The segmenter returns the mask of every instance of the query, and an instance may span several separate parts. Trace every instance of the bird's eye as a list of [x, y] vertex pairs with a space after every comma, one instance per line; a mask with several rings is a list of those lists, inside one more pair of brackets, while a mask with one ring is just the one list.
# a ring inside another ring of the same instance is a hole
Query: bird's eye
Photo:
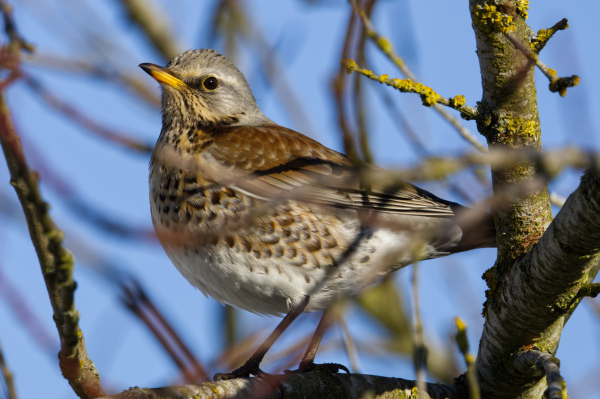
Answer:
[[205, 78], [204, 78], [202, 82], [202, 86], [207, 90], [212, 91], [216, 89], [218, 87], [219, 83], [217, 78], [213, 76], [209, 76]]

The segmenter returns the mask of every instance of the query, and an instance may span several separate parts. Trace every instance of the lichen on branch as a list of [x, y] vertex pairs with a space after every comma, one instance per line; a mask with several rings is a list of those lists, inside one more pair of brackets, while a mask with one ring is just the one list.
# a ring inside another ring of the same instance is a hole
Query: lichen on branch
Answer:
[[341, 61], [342, 65], [349, 74], [355, 72], [362, 74], [370, 79], [394, 88], [405, 93], [415, 93], [420, 95], [423, 105], [428, 107], [432, 107], [438, 103], [454, 109], [458, 110], [465, 119], [476, 119], [478, 115], [476, 109], [465, 105], [466, 101], [463, 95], [458, 95], [453, 98], [449, 99], [443, 97], [437, 93], [431, 88], [422, 84], [409, 79], [401, 79], [395, 78], [391, 80], [388, 74], [378, 75], [369, 70], [359, 67], [354, 60], [350, 60], [346, 59]]

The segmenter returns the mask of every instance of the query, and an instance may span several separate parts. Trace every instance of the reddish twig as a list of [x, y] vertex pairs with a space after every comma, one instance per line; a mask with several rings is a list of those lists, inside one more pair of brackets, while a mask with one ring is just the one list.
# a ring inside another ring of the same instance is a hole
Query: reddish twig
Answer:
[[28, 74], [22, 73], [21, 78], [28, 86], [35, 93], [49, 106], [93, 134], [106, 140], [135, 151], [148, 154], [152, 153], [154, 146], [129, 137], [122, 133], [107, 128], [84, 114], [76, 108], [70, 105], [53, 94], [38, 81]]
[[39, 346], [54, 358], [57, 347], [55, 339], [49, 333], [45, 328], [42, 323], [29, 306], [26, 300], [20, 292], [8, 279], [4, 274], [0, 266], [0, 294], [21, 324]]
[[[72, 276], [74, 261], [71, 253], [62, 246], [63, 235], [48, 214], [48, 204], [43, 201], [39, 192], [35, 175], [30, 171], [25, 159], [19, 138], [15, 132], [3, 94], [0, 93], [0, 140], [11, 176], [11, 182], [17, 193], [26, 217], [32, 242], [36, 250], [54, 313], [53, 317], [60, 337], [61, 347], [59, 354], [59, 363], [62, 373], [78, 396], [85, 398], [92, 398], [106, 396], [99, 383], [99, 375], [92, 361], [88, 358], [82, 332], [78, 325], [79, 316], [74, 303], [74, 293], [76, 284]], [[9, 49], [17, 58], [24, 41], [16, 39], [19, 34], [9, 32], [9, 25], [14, 29], [14, 23], [5, 23], [5, 28], [10, 39]], [[5, 20], [13, 21], [9, 10], [4, 2], [0, 2]]]
[[184, 378], [186, 383], [196, 383], [200, 381], [209, 381], [208, 375], [199, 362], [184, 343], [181, 338], [149, 299], [145, 291], [137, 280], [130, 279], [129, 284], [124, 282], [120, 285], [124, 295], [121, 299], [122, 303], [140, 319], [147, 326], [163, 347], [180, 370]]

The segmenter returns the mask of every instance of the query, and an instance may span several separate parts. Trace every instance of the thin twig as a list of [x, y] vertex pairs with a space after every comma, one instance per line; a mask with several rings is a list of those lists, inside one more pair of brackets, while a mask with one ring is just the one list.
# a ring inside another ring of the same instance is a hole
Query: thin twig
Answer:
[[424, 372], [426, 364], [427, 353], [427, 349], [424, 344], [422, 320], [421, 319], [419, 300], [418, 281], [418, 269], [419, 263], [417, 260], [413, 265], [413, 272], [411, 281], [413, 297], [412, 304], [412, 311], [414, 346], [413, 358], [416, 375], [416, 385], [420, 393], [426, 391], [426, 383], [424, 377]]
[[[88, 358], [82, 332], [78, 325], [79, 314], [75, 307], [73, 294], [77, 286], [72, 276], [74, 260], [70, 252], [63, 247], [62, 242], [63, 234], [54, 223], [48, 213], [48, 204], [41, 199], [35, 175], [29, 170], [19, 138], [14, 130], [9, 111], [5, 103], [3, 93], [0, 93], [0, 142], [7, 162], [11, 177], [11, 182], [17, 193], [26, 217], [32, 242], [36, 250], [54, 313], [53, 317], [61, 340], [61, 348], [59, 354], [59, 363], [63, 375], [69, 382], [75, 393], [84, 398], [106, 396], [99, 384], [99, 375], [92, 361]], [[8, 51], [16, 58], [17, 64], [22, 41], [15, 39], [19, 34], [11, 35], [8, 31], [11, 42]], [[5, 19], [12, 19], [8, 8], [3, 4], [2, 10]]]
[[129, 137], [122, 133], [109, 129], [85, 115], [75, 107], [70, 105], [53, 94], [38, 81], [31, 76], [23, 73], [21, 78], [35, 94], [49, 106], [95, 135], [129, 149], [134, 151], [148, 154], [152, 153], [154, 146]]
[[536, 37], [531, 40], [530, 45], [531, 50], [538, 54], [544, 48], [547, 43], [553, 36], [556, 32], [560, 30], [564, 30], [568, 28], [568, 22], [566, 18], [564, 18], [549, 29], [542, 29], [538, 30]]
[[17, 399], [17, 396], [14, 384], [13, 375], [7, 365], [3, 354], [1, 344], [0, 346], [0, 370], [6, 385], [7, 391], [7, 399]]
[[152, 44], [166, 60], [170, 60], [180, 53], [182, 49], [180, 45], [175, 38], [170, 29], [167, 20], [167, 16], [163, 14], [159, 15], [151, 6], [150, 2], [143, 0], [119, 0], [125, 8], [130, 19], [137, 24]]
[[474, 134], [461, 123], [458, 119], [453, 116], [439, 104], [435, 104], [433, 107], [444, 119], [454, 127], [465, 140], [471, 144], [478, 150], [483, 153], [488, 152], [488, 148], [478, 140]]
[[143, 242], [156, 243], [156, 236], [153, 227], [132, 226], [121, 218], [117, 218], [106, 213], [91, 204], [82, 197], [69, 180], [57, 173], [51, 163], [47, 161], [43, 153], [37, 149], [35, 145], [25, 137], [21, 136], [21, 140], [24, 144], [32, 158], [31, 166], [38, 170], [45, 187], [52, 189], [67, 206], [68, 210], [85, 221], [92, 224], [95, 227], [110, 234], [123, 238], [137, 240]]
[[519, 369], [523, 372], [531, 373], [532, 368], [539, 373], [546, 376], [547, 388], [544, 393], [543, 397], [547, 399], [560, 399], [567, 398], [567, 389], [565, 381], [561, 375], [560, 370], [560, 360], [555, 357], [551, 354], [540, 350], [534, 347], [533, 349], [524, 352], [522, 351], [518, 352], [513, 355], [513, 364], [517, 373]]
[[[143, 322], [157, 339], [161, 345], [163, 347], [182, 373], [185, 383], [196, 383], [196, 376], [189, 370], [185, 361], [180, 355], [179, 351], [173, 346], [171, 342], [161, 329], [146, 312], [142, 303], [139, 292], [139, 287], [123, 285], [123, 291], [124, 295], [121, 299], [122, 303]], [[204, 381], [208, 381], [208, 378], [204, 378]]]
[[160, 99], [155, 89], [146, 83], [147, 79], [140, 79], [138, 74], [136, 74], [121, 70], [113, 64], [105, 62], [93, 62], [89, 60], [63, 58], [57, 55], [52, 54], [34, 54], [34, 55], [23, 57], [22, 62], [44, 68], [57, 70], [68, 73], [71, 78], [74, 73], [93, 77], [114, 84], [120, 89], [126, 88], [130, 92], [150, 105], [154, 107], [160, 107]]
[[285, 76], [285, 68], [283, 68], [275, 47], [271, 45], [259, 28], [249, 17], [253, 14], [248, 12], [243, 8], [244, 3], [237, 0], [226, 0], [221, 7], [227, 7], [234, 19], [233, 23], [230, 22], [232, 28], [236, 29], [237, 37], [249, 41], [255, 50], [254, 53], [258, 55], [267, 83], [274, 89], [289, 117], [301, 132], [311, 137], [315, 138], [315, 130], [311, 121], [312, 119], [305, 109], [290, 83], [290, 79]]
[[58, 346], [55, 337], [51, 335], [37, 315], [33, 312], [22, 293], [9, 281], [7, 277], [2, 271], [2, 267], [0, 267], [0, 295], [14, 314], [16, 318], [39, 346], [45, 352], [55, 360], [56, 352]]
[[459, 317], [455, 317], [455, 322], [457, 329], [457, 333], [455, 337], [458, 346], [467, 366], [466, 377], [470, 395], [469, 399], [480, 399], [481, 395], [476, 370], [475, 358], [469, 351], [469, 344], [466, 332], [466, 324]]
[[511, 31], [506, 35], [515, 48], [519, 50], [532, 62], [538, 67], [549, 80], [550, 82], [549, 88], [551, 92], [558, 92], [563, 98], [567, 93], [567, 88], [576, 86], [580, 83], [580, 79], [577, 75], [573, 75], [570, 77], [556, 77], [556, 71], [546, 66], [539, 58], [539, 56], [526, 45], [520, 42], [518, 38]]
[[560, 373], [560, 360], [547, 353], [541, 353], [538, 362], [535, 364], [539, 367], [543, 367], [546, 377], [548, 387], [544, 395], [545, 398], [550, 399], [562, 399], [566, 397], [567, 391], [566, 385], [564, 380]]
[[350, 332], [346, 323], [341, 313], [338, 318], [338, 321], [342, 335], [342, 339], [344, 347], [349, 359], [351, 368], [353, 373], [360, 373], [360, 366], [357, 352], [355, 343]]
[[432, 107], [437, 104], [441, 104], [459, 111], [468, 119], [477, 119], [478, 114], [476, 109], [465, 105], [464, 97], [459, 96], [449, 99], [442, 97], [432, 89], [420, 83], [415, 82], [409, 79], [390, 79], [388, 74], [381, 75], [377, 75], [370, 70], [359, 67], [356, 62], [350, 59], [343, 59], [342, 64], [348, 73], [357, 72], [367, 77], [372, 80], [385, 84], [402, 92], [420, 94], [424, 106]]
[[[380, 35], [374, 28], [370, 20], [363, 10], [358, 7], [355, 0], [349, 0], [354, 10], [360, 17], [366, 30], [365, 31], [369, 38], [397, 67], [407, 78], [416, 83], [419, 83], [416, 77], [408, 67], [404, 61], [395, 51], [391, 42], [386, 38]], [[487, 152], [487, 148], [476, 139], [475, 135], [462, 125], [458, 119], [447, 112], [440, 106], [436, 104], [434, 108], [437, 112], [453, 126], [463, 138], [473, 145], [480, 151]], [[458, 96], [461, 102], [465, 99]]]
[[554, 205], [558, 207], [562, 207], [566, 201], [566, 198], [557, 193], [553, 191], [549, 194], [550, 202]]
[[180, 335], [176, 332], [171, 323], [168, 322], [164, 316], [150, 299], [140, 283], [139, 280], [133, 280], [131, 286], [135, 291], [140, 307], [147, 310], [150, 314], [166, 332], [191, 364], [195, 373], [195, 382], [199, 378], [203, 381], [209, 381], [210, 379], [207, 373], [196, 357], [192, 353], [188, 346], [183, 341]]
[[[396, 125], [400, 131], [402, 131], [415, 151], [421, 156], [430, 157], [434, 155], [423, 143], [416, 132], [412, 127], [404, 116], [401, 110], [397, 107], [389, 93], [384, 87], [382, 89], [380, 94], [385, 105], [388, 109], [388, 114]], [[464, 203], [471, 203], [474, 201], [471, 195], [465, 190], [457, 184], [441, 178], [440, 182], [448, 185], [449, 190], [460, 198]], [[482, 181], [477, 178], [478, 183]], [[479, 177], [477, 173], [475, 177]]]
[[[358, 130], [360, 148], [363, 156], [363, 160], [370, 164], [374, 164], [374, 158], [370, 147], [367, 123], [366, 95], [363, 89], [363, 80], [359, 78], [354, 78], [354, 93], [353, 98]], [[359, 35], [355, 51], [357, 60], [362, 64], [366, 63], [365, 51], [366, 37], [364, 26], [360, 24]], [[364, 9], [367, 16], [371, 15], [376, 0], [366, 0], [364, 3]]]
[[[348, 116], [345, 109], [344, 100], [346, 97], [346, 92], [348, 85], [348, 78], [342, 67], [332, 80], [332, 87], [337, 111], [338, 121], [342, 135], [344, 151], [353, 163], [358, 164], [359, 159], [354, 137], [354, 133], [351, 129]], [[352, 49], [352, 41], [354, 30], [356, 29], [357, 21], [355, 13], [351, 12], [341, 57], [343, 59], [350, 57]]]

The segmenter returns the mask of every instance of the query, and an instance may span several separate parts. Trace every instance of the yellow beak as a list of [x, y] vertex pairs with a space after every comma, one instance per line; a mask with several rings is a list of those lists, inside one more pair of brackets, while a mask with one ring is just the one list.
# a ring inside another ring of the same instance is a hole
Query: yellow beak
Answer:
[[141, 68], [158, 82], [167, 84], [177, 89], [187, 88], [188, 86], [181, 80], [174, 76], [164, 68], [152, 63], [143, 63], [138, 66]]

